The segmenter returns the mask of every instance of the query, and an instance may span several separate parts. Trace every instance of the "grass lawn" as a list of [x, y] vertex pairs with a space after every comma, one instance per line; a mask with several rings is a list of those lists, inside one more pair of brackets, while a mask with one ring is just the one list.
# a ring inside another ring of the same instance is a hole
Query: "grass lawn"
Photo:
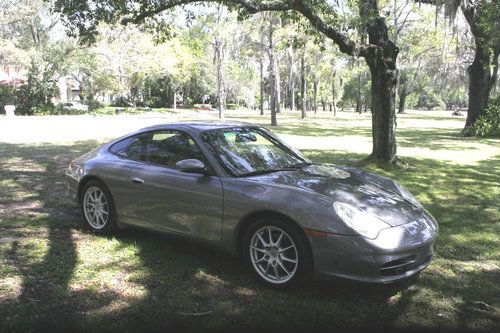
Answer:
[[[395, 284], [376, 286], [338, 281], [326, 284], [316, 283], [303, 291], [279, 292], [261, 287], [237, 260], [222, 252], [204, 246], [138, 230], [128, 230], [111, 237], [95, 236], [85, 227], [77, 206], [65, 195], [64, 172], [71, 159], [88, 151], [106, 139], [152, 123], [192, 119], [215, 119], [214, 112], [165, 112], [147, 115], [88, 116], [0, 119], [0, 331], [56, 328], [60, 330], [115, 330], [134, 331], [146, 327], [153, 330], [176, 329], [181, 330], [232, 329], [298, 330], [344, 328], [392, 328], [463, 329], [500, 331], [500, 140], [457, 137], [465, 119], [457, 119], [444, 112], [411, 112], [398, 118], [397, 138], [402, 159], [410, 165], [407, 169], [379, 169], [372, 165], [361, 167], [393, 178], [411, 190], [439, 222], [440, 232], [436, 256], [430, 266], [418, 277]], [[370, 115], [319, 113], [301, 121], [297, 112], [279, 115], [280, 126], [272, 129], [314, 161], [354, 165], [371, 151]], [[267, 124], [268, 117], [249, 116], [252, 112], [227, 112], [227, 119]]]

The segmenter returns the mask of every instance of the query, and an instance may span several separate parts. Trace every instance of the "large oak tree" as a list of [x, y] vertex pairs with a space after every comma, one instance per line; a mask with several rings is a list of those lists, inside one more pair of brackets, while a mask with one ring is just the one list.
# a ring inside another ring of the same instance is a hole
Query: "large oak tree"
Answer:
[[140, 24], [153, 20], [160, 15], [178, 6], [196, 3], [207, 2], [223, 4], [233, 9], [239, 10], [241, 14], [248, 15], [266, 11], [275, 11], [301, 15], [308, 20], [315, 30], [333, 41], [342, 53], [352, 56], [364, 58], [369, 67], [372, 79], [371, 98], [373, 150], [370, 156], [372, 160], [393, 163], [397, 162], [395, 130], [395, 101], [398, 72], [396, 68], [396, 60], [399, 50], [389, 37], [386, 21], [380, 14], [378, 0], [358, 0], [357, 4], [363, 33], [362, 37], [355, 40], [342, 27], [342, 21], [332, 5], [323, 0], [272, 0], [268, 1], [246, 0], [132, 0], [55, 0], [55, 9], [62, 14], [70, 32], [86, 41], [91, 41], [97, 33], [99, 22], [114, 23], [118, 22]]
[[469, 79], [468, 98], [468, 110], [466, 124], [463, 132], [466, 136], [474, 133], [469, 130], [483, 113], [487, 106], [491, 91], [495, 87], [498, 73], [498, 62], [500, 51], [500, 0], [416, 0], [419, 2], [436, 5], [438, 8], [444, 6], [445, 8], [445, 15], [454, 20], [457, 10], [461, 10], [470, 28], [471, 33], [474, 37], [475, 49], [474, 61], [468, 68]]

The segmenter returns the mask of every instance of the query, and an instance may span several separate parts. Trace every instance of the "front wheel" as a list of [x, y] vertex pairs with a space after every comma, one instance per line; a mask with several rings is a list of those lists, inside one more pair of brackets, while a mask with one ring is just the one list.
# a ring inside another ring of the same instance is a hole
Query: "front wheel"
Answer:
[[280, 220], [262, 220], [253, 224], [246, 233], [245, 242], [245, 250], [248, 264], [256, 274], [260, 281], [269, 286], [277, 288], [285, 288], [293, 286], [308, 279], [312, 272], [312, 265], [310, 251], [304, 235], [294, 226]]
[[116, 228], [116, 220], [113, 202], [111, 194], [104, 184], [98, 181], [91, 181], [84, 185], [82, 192], [81, 207], [83, 215], [88, 225], [95, 233], [106, 234], [113, 232]]

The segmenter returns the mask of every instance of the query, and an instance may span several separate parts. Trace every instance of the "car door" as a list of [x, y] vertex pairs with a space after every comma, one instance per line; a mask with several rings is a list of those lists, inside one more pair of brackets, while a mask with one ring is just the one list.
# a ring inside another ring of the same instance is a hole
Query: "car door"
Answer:
[[159, 130], [149, 132], [144, 141], [143, 151], [141, 156], [142, 162], [135, 163], [130, 180], [135, 185], [132, 194], [135, 208], [133, 213], [136, 219], [141, 219], [154, 226], [173, 232], [214, 242], [221, 242], [221, 236], [223, 209], [223, 192], [221, 180], [214, 173], [199, 174], [179, 172], [174, 166], [180, 160], [193, 158], [202, 160], [207, 166], [207, 163], [202, 152], [190, 136], [186, 133], [174, 130]]
[[147, 223], [143, 219], [138, 219], [136, 213], [137, 207], [134, 192], [136, 186], [131, 180], [134, 168], [144, 156], [140, 154], [143, 144], [143, 134], [138, 134], [126, 138], [112, 145], [109, 150], [112, 153], [106, 157], [106, 161], [99, 166], [99, 175], [108, 187], [112, 194], [118, 220], [122, 223], [130, 225], [143, 226]]

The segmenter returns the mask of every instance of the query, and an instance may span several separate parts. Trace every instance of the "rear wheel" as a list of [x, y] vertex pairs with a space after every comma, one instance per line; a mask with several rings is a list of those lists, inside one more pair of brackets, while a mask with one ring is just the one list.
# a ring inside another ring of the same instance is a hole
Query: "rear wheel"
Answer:
[[95, 233], [106, 234], [115, 231], [116, 227], [116, 220], [114, 206], [111, 194], [104, 184], [98, 181], [91, 181], [84, 185], [81, 198], [81, 207], [84, 218], [88, 225]]
[[291, 225], [281, 220], [263, 219], [251, 225], [246, 234], [244, 247], [247, 263], [263, 284], [277, 288], [285, 288], [294, 286], [310, 278], [312, 271], [312, 262], [309, 248], [305, 237], [295, 225]]

